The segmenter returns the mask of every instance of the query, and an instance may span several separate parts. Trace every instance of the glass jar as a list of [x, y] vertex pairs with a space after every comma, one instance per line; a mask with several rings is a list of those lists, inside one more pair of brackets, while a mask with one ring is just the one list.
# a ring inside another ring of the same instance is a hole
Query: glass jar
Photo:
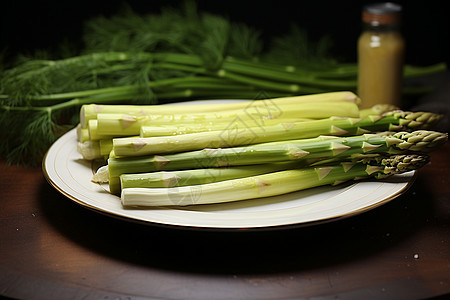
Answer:
[[358, 40], [358, 94], [361, 99], [361, 108], [369, 108], [377, 104], [388, 104], [401, 107], [402, 84], [405, 43], [399, 29], [402, 6], [392, 3], [378, 3], [365, 6], [362, 13], [363, 30]]

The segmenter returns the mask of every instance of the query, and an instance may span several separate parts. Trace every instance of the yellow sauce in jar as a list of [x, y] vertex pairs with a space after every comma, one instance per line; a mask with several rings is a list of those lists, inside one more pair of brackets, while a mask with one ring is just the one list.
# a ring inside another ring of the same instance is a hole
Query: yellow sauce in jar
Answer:
[[377, 104], [389, 104], [401, 107], [402, 85], [405, 44], [403, 37], [397, 28], [398, 17], [394, 14], [372, 14], [364, 11], [363, 16], [363, 20], [368, 28], [360, 36], [358, 42], [358, 95], [361, 99], [361, 108], [369, 108]]
[[360, 37], [358, 43], [359, 60], [358, 65], [358, 94], [361, 99], [361, 107], [366, 108], [371, 107], [376, 104], [389, 104], [401, 107], [401, 102], [402, 74], [405, 44], [401, 35], [395, 32], [380, 33], [364, 32]]

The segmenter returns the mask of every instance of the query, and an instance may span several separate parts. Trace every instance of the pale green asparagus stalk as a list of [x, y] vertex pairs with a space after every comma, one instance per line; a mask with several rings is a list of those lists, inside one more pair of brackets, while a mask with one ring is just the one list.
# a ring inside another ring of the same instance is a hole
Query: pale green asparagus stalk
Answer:
[[219, 203], [267, 197], [279, 195], [324, 185], [337, 184], [350, 180], [364, 178], [373, 178], [378, 179], [420, 168], [428, 162], [428, 156], [422, 155], [396, 155], [385, 158], [377, 158], [354, 163], [349, 162], [332, 165], [281, 171], [248, 177], [198, 185], [166, 188], [126, 188], [122, 190], [121, 197], [122, 205], [126, 207], [131, 206], [178, 206]]
[[342, 117], [359, 117], [359, 108], [355, 103], [349, 102], [322, 102], [320, 103], [305, 103], [301, 105], [294, 104], [276, 105], [261, 107], [250, 107], [243, 109], [230, 110], [199, 113], [183, 113], [140, 115], [112, 114], [98, 114], [97, 117], [98, 134], [103, 135], [124, 136], [139, 135], [141, 126], [158, 125], [176, 125], [195, 124], [218, 123], [230, 123], [238, 121], [248, 124], [260, 124], [267, 119], [300, 119], [304, 118], [315, 119], [321, 119], [333, 116]]
[[[194, 133], [209, 131], [226, 130], [245, 128], [250, 127], [247, 125], [254, 125], [253, 122], [250, 124], [236, 122], [232, 123], [193, 124], [177, 126], [173, 125], [147, 126], [142, 126], [140, 130], [140, 137], [174, 136], [175, 135]], [[89, 140], [99, 140], [101, 143], [85, 143], [79, 146], [85, 159], [94, 159], [107, 156], [112, 151], [112, 136], [101, 136], [96, 133], [97, 121], [95, 120], [90, 120], [88, 128], [82, 128], [80, 124], [77, 127], [77, 135], [78, 141], [82, 143]], [[372, 115], [380, 115], [384, 113], [396, 110], [395, 106], [380, 104], [368, 109], [360, 110], [360, 117], [366, 117]], [[276, 119], [263, 120], [263, 124], [258, 124], [265, 126], [278, 124], [281, 122]], [[312, 119], [284, 119], [282, 123], [291, 123], [298, 122], [309, 121]], [[107, 107], [115, 107], [117, 106], [111, 105]], [[131, 108], [137, 106], [126, 106]], [[87, 107], [92, 107], [95, 105], [90, 105]], [[96, 153], [101, 156], [95, 156]], [[99, 153], [98, 147], [100, 147], [100, 151]]]
[[305, 103], [332, 102], [349, 102], [359, 104], [360, 100], [355, 94], [349, 91], [344, 91], [340, 92], [334, 92], [297, 96], [266, 99], [262, 100], [244, 101], [236, 101], [224, 103], [219, 103], [197, 104], [194, 102], [190, 104], [177, 104], [176, 106], [168, 105], [105, 105], [89, 104], [83, 105], [80, 111], [80, 123], [83, 127], [87, 127], [89, 120], [97, 119], [98, 113], [107, 114], [147, 115], [154, 114], [173, 114], [175, 109], [184, 113], [215, 112], [227, 110], [235, 110], [244, 109], [248, 107], [260, 107], [275, 106], [289, 104], [295, 104], [302, 105]]
[[361, 109], [360, 112], [360, 118], [364, 118], [368, 116], [375, 115], [382, 115], [386, 113], [394, 111], [399, 110], [399, 107], [393, 105], [387, 104], [377, 104], [369, 108]]
[[448, 138], [447, 134], [430, 131], [421, 130], [412, 132], [403, 132], [370, 134], [341, 138], [329, 136], [324, 136], [307, 139], [266, 143], [240, 147], [216, 149], [209, 149], [165, 155], [159, 155], [136, 157], [120, 157], [108, 159], [109, 183], [111, 192], [116, 193], [120, 192], [119, 176], [123, 174], [143, 173], [167, 170], [179, 170], [233, 166], [253, 165], [287, 161], [295, 161], [310, 164], [320, 159], [342, 159], [362, 153], [404, 153], [409, 151], [424, 152], [429, 152], [433, 151], [445, 143]]
[[[200, 123], [180, 125], [168, 125], [140, 126], [140, 137], [152, 137], [169, 136], [209, 131], [228, 130], [232, 127], [238, 129], [239, 127], [250, 127], [275, 125], [281, 123], [294, 123], [298, 122], [311, 121], [312, 119], [303, 118], [287, 119], [282, 118], [282, 122], [278, 119], [253, 119], [246, 122], [240, 118], [235, 120], [237, 122], [220, 122]], [[136, 128], [131, 128], [125, 131], [124, 130], [116, 131], [118, 133], [114, 136], [106, 135], [101, 135], [97, 133], [97, 120], [90, 120], [88, 123], [88, 128], [79, 128], [83, 131], [84, 137], [83, 141], [88, 139], [95, 140], [125, 136], [134, 132], [138, 132]], [[367, 109], [360, 110], [360, 117], [363, 118], [373, 115], [381, 115], [387, 112], [398, 110], [396, 106], [380, 104]]]
[[107, 139], [103, 140], [99, 140], [100, 152], [100, 153], [102, 156], [103, 157], [108, 157], [112, 151], [113, 147], [112, 139]]
[[309, 121], [313, 119], [303, 119], [299, 118], [293, 119], [274, 119], [252, 120], [249, 123], [239, 118], [231, 122], [224, 122], [191, 124], [183, 125], [171, 125], [149, 126], [141, 126], [140, 131], [140, 137], [155, 137], [172, 136], [186, 134], [215, 131], [222, 131], [241, 130], [257, 126], [271, 126], [283, 123], [293, 123]]
[[107, 140], [105, 139], [113, 140], [111, 139], [117, 136], [112, 135], [108, 135], [100, 134], [98, 130], [98, 124], [97, 120], [90, 120], [88, 124], [89, 139], [93, 141], [100, 140]]
[[359, 153], [403, 153], [403, 151], [412, 151], [429, 153], [440, 147], [447, 141], [448, 137], [446, 133], [423, 130], [409, 132], [387, 132], [347, 137], [320, 136], [315, 138], [266, 143], [240, 147], [216, 149], [208, 148], [202, 150], [165, 155], [159, 155], [136, 157], [117, 157], [108, 159], [109, 172], [112, 177], [127, 173], [136, 173], [151, 172], [163, 170], [175, 170], [243, 165], [250, 165], [286, 161], [323, 158], [344, 157]]
[[421, 112], [417, 113], [397, 111], [381, 115], [371, 115], [363, 119], [355, 118], [334, 118], [291, 123], [281, 123], [276, 125], [248, 127], [235, 125], [221, 131], [212, 131], [172, 136], [141, 138], [121, 138], [113, 139], [113, 150], [117, 156], [137, 156], [173, 153], [197, 150], [208, 148], [224, 148], [269, 142], [286, 140], [312, 138], [321, 135], [348, 136], [380, 131], [410, 129], [417, 129], [427, 128], [439, 120], [442, 116], [437, 114]]
[[306, 164], [295, 162], [289, 162], [287, 163], [280, 163], [266, 164], [247, 166], [242, 166], [219, 168], [211, 168], [175, 171], [165, 171], [134, 174], [124, 174], [120, 176], [121, 188], [144, 188], [169, 187], [195, 185], [215, 182], [227, 180], [247, 177], [269, 173], [288, 169], [299, 168]]
[[[206, 123], [162, 125], [145, 126], [140, 126], [140, 137], [149, 137], [168, 136], [200, 132], [224, 130], [228, 129], [232, 126], [249, 127], [274, 125], [282, 122], [278, 119], [260, 119], [256, 118], [246, 122], [240, 118], [235, 120], [237, 122], [213, 122]], [[130, 135], [137, 131], [138, 124], [133, 127], [126, 130], [118, 129], [115, 131], [116, 135], [102, 135], [97, 133], [97, 112], [90, 115], [96, 119], [90, 119], [87, 123], [88, 125], [85, 129], [80, 126], [79, 130], [83, 135], [83, 141], [88, 140], [96, 140]], [[387, 112], [393, 111], [399, 109], [391, 105], [380, 104], [366, 109], [360, 110], [359, 118], [364, 118], [370, 115], [381, 115]], [[126, 112], [137, 114], [142, 113], [138, 111], [139, 106], [131, 106], [107, 105], [104, 110], [108, 113], [115, 115], [122, 109]], [[283, 118], [282, 123], [289, 123], [307, 121], [313, 119], [305, 118], [299, 118], [291, 119]], [[253, 107], [249, 106], [247, 112], [254, 115], [258, 106]], [[97, 105], [86, 105], [86, 110], [91, 111]], [[319, 100], [327, 99], [327, 97], [321, 97]], [[331, 95], [336, 93], [327, 93]], [[120, 118], [128, 118], [123, 116]]]

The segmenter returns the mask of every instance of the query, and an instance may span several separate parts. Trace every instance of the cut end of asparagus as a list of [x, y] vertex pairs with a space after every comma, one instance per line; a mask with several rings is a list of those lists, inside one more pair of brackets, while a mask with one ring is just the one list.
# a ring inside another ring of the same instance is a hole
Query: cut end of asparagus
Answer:
[[77, 152], [81, 154], [83, 158], [84, 159], [89, 160], [93, 160], [102, 157], [99, 144], [98, 141], [87, 141], [83, 142], [78, 142], [77, 145]]
[[92, 182], [100, 184], [105, 184], [109, 182], [109, 175], [108, 166], [103, 166], [99, 168], [93, 176], [91, 180]]

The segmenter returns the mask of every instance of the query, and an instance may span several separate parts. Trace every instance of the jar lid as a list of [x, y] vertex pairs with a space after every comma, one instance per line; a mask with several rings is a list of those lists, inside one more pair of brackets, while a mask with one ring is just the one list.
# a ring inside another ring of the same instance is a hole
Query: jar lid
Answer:
[[384, 3], [377, 3], [371, 4], [364, 6], [362, 16], [363, 21], [370, 24], [375, 25], [391, 24], [392, 23], [399, 22], [402, 10], [402, 6], [389, 2]]

